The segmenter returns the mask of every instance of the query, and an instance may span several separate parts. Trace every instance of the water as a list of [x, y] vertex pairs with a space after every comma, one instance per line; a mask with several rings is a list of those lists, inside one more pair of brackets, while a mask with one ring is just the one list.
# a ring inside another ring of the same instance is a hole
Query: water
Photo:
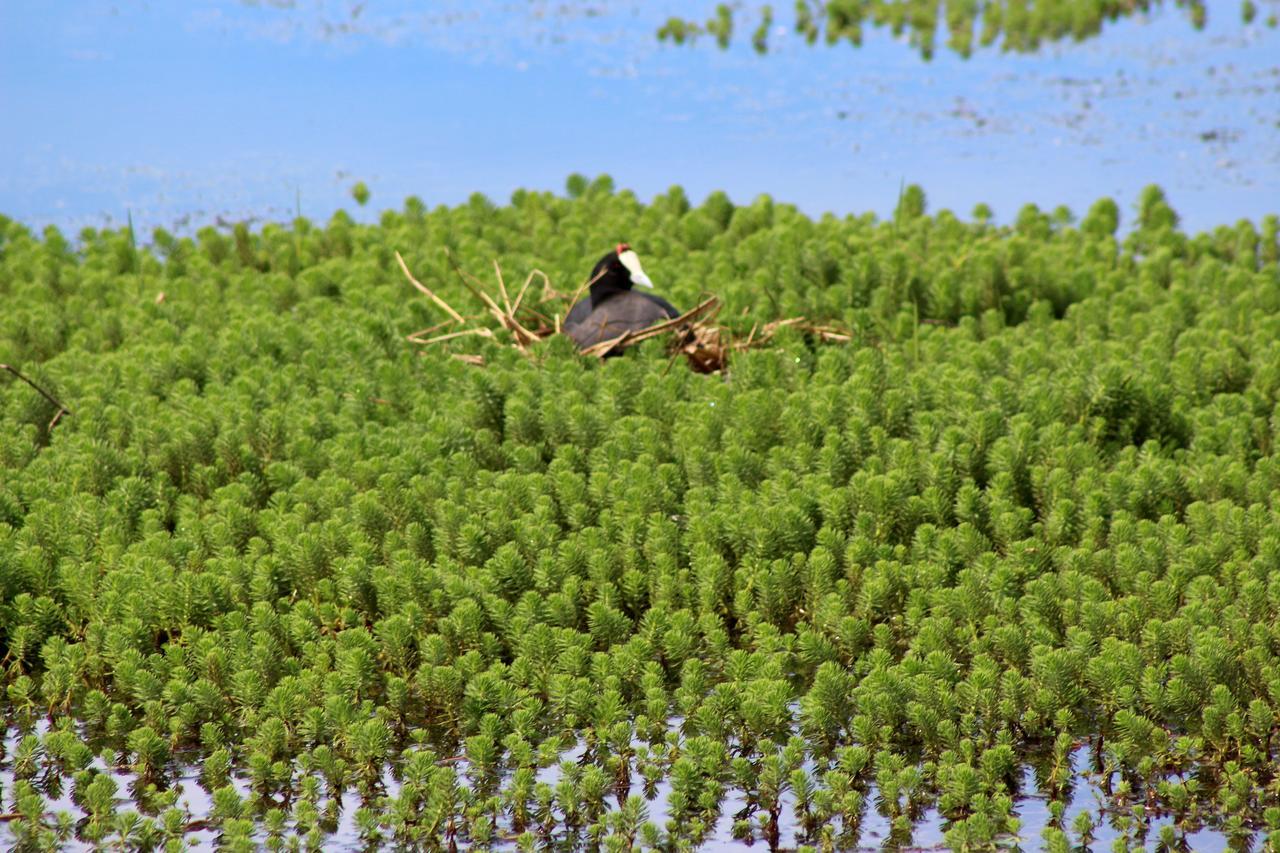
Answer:
[[681, 183], [695, 200], [717, 188], [744, 202], [765, 191], [810, 213], [891, 212], [902, 181], [924, 185], [935, 210], [946, 206], [965, 216], [977, 202], [991, 203], [999, 221], [1010, 222], [1022, 203], [1067, 204], [1080, 216], [1098, 196], [1113, 195], [1129, 213], [1142, 185], [1161, 183], [1191, 230], [1280, 211], [1280, 32], [1262, 23], [1280, 4], [1263, 2], [1256, 23], [1244, 26], [1236, 3], [1212, 4], [1206, 32], [1193, 31], [1183, 11], [1171, 8], [1110, 25], [1101, 37], [1027, 56], [983, 52], [966, 61], [942, 50], [931, 64], [884, 32], [870, 32], [864, 49], [806, 47], [779, 25], [770, 56], [757, 57], [744, 42], [723, 53], [706, 40], [691, 48], [657, 43], [654, 32], [670, 13], [699, 16], [701, 6], [672, 0], [596, 0], [588, 4], [462, 0], [354, 2], [350, 0], [193, 0], [179, 4], [121, 0], [69, 0], [52, 16], [39, 0], [9, 0], [0, 6], [0, 211], [37, 227], [121, 224], [130, 213], [145, 235], [154, 224], [184, 230], [219, 221], [326, 217], [338, 207], [357, 208], [348, 191], [359, 179], [374, 192], [363, 220], [415, 193], [429, 204], [456, 203], [479, 190], [502, 202], [517, 187], [559, 190], [569, 172], [607, 173], [645, 199]]
[[[1100, 778], [1091, 771], [1094, 756], [1086, 745], [1072, 752], [1073, 787], [1068, 800], [1063, 824], [1074, 844], [1079, 842], [1073, 826], [1079, 813], [1089, 811], [1096, 826], [1091, 849], [1109, 850], [1117, 839], [1124, 839], [1129, 846], [1153, 848], [1163, 826], [1176, 826], [1169, 815], [1157, 812], [1146, 819], [1141, 835], [1134, 829], [1124, 832], [1118, 822], [1124, 814], [1103, 791]], [[1050, 821], [1047, 796], [1038, 788], [1032, 768], [1024, 766], [1015, 802], [1015, 815], [1022, 822], [1017, 837], [1002, 838], [1002, 846], [1032, 850], [1042, 847], [1042, 833]], [[198, 782], [198, 766], [178, 767], [172, 778], [181, 791], [177, 807], [186, 812], [188, 821], [201, 822], [212, 811], [212, 798]], [[365, 848], [353, 817], [363, 802], [357, 793], [348, 789], [340, 798], [337, 830], [325, 838], [325, 850], [356, 850]], [[733, 815], [746, 805], [745, 793], [730, 786], [722, 803], [720, 817], [710, 838], [700, 849], [708, 851], [744, 848], [732, 837]], [[866, 791], [860, 850], [880, 850], [890, 839], [890, 823], [876, 808], [877, 792], [873, 783]], [[947, 850], [944, 836], [948, 824], [932, 806], [914, 826], [907, 850]], [[1191, 831], [1177, 830], [1187, 849], [1209, 853], [1228, 849], [1226, 836], [1210, 827], [1200, 827]], [[0, 764], [0, 790], [4, 790], [3, 810], [12, 811], [13, 766], [11, 757], [20, 738], [16, 729], [9, 728], [4, 737], [5, 758]], [[798, 842], [794, 795], [784, 795], [781, 819], [781, 844], [789, 850]], [[666, 825], [670, 785], [663, 780], [647, 804], [650, 820], [661, 827]], [[48, 814], [65, 811], [78, 820], [85, 815], [71, 802], [69, 781], [60, 799], [47, 801]], [[186, 835], [189, 845], [208, 847], [217, 841], [217, 831], [201, 828]], [[385, 767], [381, 780], [387, 797], [397, 796], [401, 788], [390, 767]], [[537, 781], [555, 785], [562, 776], [559, 763], [538, 770]], [[585, 745], [580, 741], [560, 754], [561, 762], [576, 763], [585, 754]], [[131, 773], [109, 770], [123, 796], [136, 779]], [[244, 801], [252, 798], [249, 783], [244, 777], [233, 777], [233, 784]], [[13, 839], [8, 824], [0, 823], [0, 844]], [[119, 808], [141, 810], [126, 795], [119, 798]], [[456, 763], [460, 779], [467, 770], [465, 760]], [[633, 794], [644, 791], [638, 776], [633, 782]], [[49, 727], [43, 720], [34, 731], [43, 736]], [[109, 771], [98, 757], [91, 765], [101, 771]], [[513, 842], [499, 843], [496, 849], [515, 850]], [[260, 828], [255, 839], [265, 842], [267, 833]], [[809, 761], [804, 767], [812, 776], [817, 768]], [[87, 844], [77, 843], [69, 849], [92, 849]], [[285, 835], [294, 827], [291, 821]]]

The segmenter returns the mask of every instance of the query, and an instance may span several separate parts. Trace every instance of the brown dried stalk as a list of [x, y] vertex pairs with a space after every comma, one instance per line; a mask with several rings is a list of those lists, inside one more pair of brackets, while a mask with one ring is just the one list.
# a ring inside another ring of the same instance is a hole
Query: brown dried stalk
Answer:
[[19, 371], [16, 367], [8, 364], [0, 364], [0, 370], [7, 371], [32, 388], [53, 405], [57, 407], [57, 411], [46, 428], [46, 432], [52, 431], [64, 414], [73, 415], [72, 411], [54, 397], [49, 392]]
[[413, 340], [413, 342], [422, 345], [429, 345], [467, 336], [477, 335], [488, 338], [493, 338], [492, 332], [489, 328], [480, 327], [462, 330], [437, 336], [426, 340]]
[[524, 284], [521, 288], [513, 305], [511, 313], [514, 315], [520, 307], [526, 292], [535, 276], [541, 276], [544, 282], [544, 295], [550, 287], [550, 280], [548, 276], [540, 270], [536, 269], [529, 273]]
[[[516, 318], [515, 311], [533, 278], [533, 273], [527, 278], [514, 307], [511, 303], [499, 263], [495, 259], [494, 266], [503, 305], [501, 306], [483, 289], [483, 285], [459, 266], [454, 260], [451, 253], [446, 250], [446, 256], [461, 281], [485, 306], [488, 311], [513, 338], [516, 348], [527, 353], [526, 347], [544, 336], [529, 329]], [[485, 327], [470, 328], [429, 338], [425, 337], [448, 324], [441, 324], [406, 337], [411, 343], [426, 345], [438, 343], [469, 335], [477, 335], [493, 338], [493, 332]], [[403, 259], [397, 251], [396, 257], [406, 278], [420, 291], [424, 293], [449, 314], [458, 323], [467, 323], [466, 319], [440, 298], [414, 278]], [[549, 279], [543, 274], [542, 276], [549, 287]]]
[[451, 316], [454, 321], [460, 323], [465, 322], [464, 318], [443, 300], [427, 287], [419, 282], [410, 272], [400, 253], [396, 251], [395, 256], [404, 274], [413, 286], [426, 295], [438, 306]]
[[607, 269], [604, 269], [578, 287], [568, 302], [570, 309], [577, 303], [582, 293], [593, 285], [598, 281], [607, 273]]
[[425, 329], [407, 335], [406, 339], [413, 343], [421, 343], [421, 339], [453, 324], [453, 320], [446, 320]]
[[508, 315], [513, 315], [513, 311], [503, 277], [500, 265], [497, 259], [494, 259], [493, 263], [500, 293], [502, 297], [504, 306]]

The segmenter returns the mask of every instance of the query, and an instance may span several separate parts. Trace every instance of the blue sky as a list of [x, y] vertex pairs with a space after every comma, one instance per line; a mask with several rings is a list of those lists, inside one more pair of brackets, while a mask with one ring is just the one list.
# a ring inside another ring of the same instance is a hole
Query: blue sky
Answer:
[[934, 210], [947, 206], [964, 216], [981, 201], [1009, 222], [1023, 203], [1066, 204], [1081, 215], [1098, 196], [1113, 195], [1127, 212], [1148, 182], [1163, 185], [1189, 228], [1205, 228], [1280, 211], [1280, 33], [1260, 23], [1245, 27], [1234, 4], [1212, 5], [1208, 32], [1194, 33], [1178, 9], [1114, 25], [1101, 38], [1025, 56], [982, 53], [966, 61], [942, 52], [929, 64], [886, 34], [872, 34], [865, 49], [807, 47], [780, 31], [772, 55], [761, 59], [744, 46], [723, 53], [707, 42], [692, 48], [658, 44], [653, 33], [666, 15], [715, 4], [597, 0], [589, 5], [547, 2], [379, 2], [188, 0], [181, 3], [69, 0], [50, 15], [48, 3], [8, 0], [0, 8], [0, 211], [35, 225], [50, 223], [69, 229], [132, 217], [144, 226], [203, 225], [219, 217], [287, 219], [300, 199], [304, 215], [323, 218], [339, 207], [354, 208], [348, 188], [363, 179], [374, 193], [364, 218], [417, 194], [429, 204], [460, 202], [475, 190], [504, 201], [516, 187], [560, 189], [569, 172], [606, 173], [646, 198], [679, 183], [696, 199], [721, 188], [741, 202], [765, 192], [812, 213], [888, 213], [903, 181], [922, 184]]

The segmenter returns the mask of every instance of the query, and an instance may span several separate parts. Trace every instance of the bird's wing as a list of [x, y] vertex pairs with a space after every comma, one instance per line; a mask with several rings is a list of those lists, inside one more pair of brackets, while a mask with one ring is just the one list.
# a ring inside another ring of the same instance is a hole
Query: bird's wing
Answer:
[[660, 296], [645, 293], [640, 295], [659, 305], [669, 318], [679, 317], [682, 312], [668, 301]]

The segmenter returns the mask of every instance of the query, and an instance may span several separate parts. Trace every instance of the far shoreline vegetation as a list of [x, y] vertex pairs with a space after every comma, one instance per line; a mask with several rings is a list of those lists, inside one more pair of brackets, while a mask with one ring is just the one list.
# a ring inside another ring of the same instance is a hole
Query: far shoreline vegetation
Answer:
[[[795, 0], [789, 28], [810, 44], [861, 46], [867, 29], [887, 29], [897, 36], [906, 34], [909, 42], [925, 60], [933, 58], [939, 37], [945, 38], [945, 47], [966, 59], [976, 50], [997, 46], [1004, 52], [1034, 52], [1051, 43], [1069, 40], [1082, 41], [1099, 35], [1107, 25], [1135, 15], [1157, 12], [1172, 7], [1183, 13], [1196, 30], [1204, 29], [1209, 16], [1208, 5], [1200, 0], [1055, 0], [992, 0], [984, 3], [975, 0], [831, 0]], [[769, 53], [776, 15], [771, 4], [744, 9], [738, 4], [720, 3], [711, 18], [701, 21], [674, 16], [658, 32], [659, 39], [677, 44], [695, 43], [703, 36], [713, 38], [722, 49], [734, 42], [735, 30], [749, 30], [752, 47], [761, 54]], [[1238, 9], [1242, 24], [1251, 24], [1261, 15], [1255, 0], [1243, 0]], [[1271, 28], [1277, 27], [1277, 10], [1274, 3], [1264, 23]], [[1225, 2], [1215, 13], [1229, 15]]]

